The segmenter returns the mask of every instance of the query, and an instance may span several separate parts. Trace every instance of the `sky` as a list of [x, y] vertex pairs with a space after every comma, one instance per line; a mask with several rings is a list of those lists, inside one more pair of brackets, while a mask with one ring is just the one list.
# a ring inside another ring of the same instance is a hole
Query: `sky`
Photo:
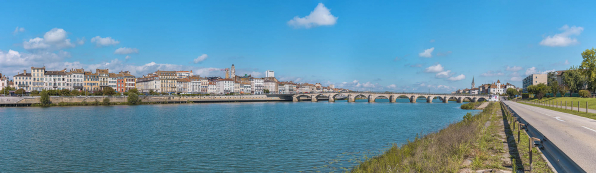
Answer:
[[192, 70], [196, 76], [224, 76], [222, 69], [235, 65], [237, 75], [251, 74], [256, 77], [264, 77], [265, 70], [273, 70], [279, 80], [322, 84], [362, 91], [425, 92], [449, 92], [469, 87], [473, 77], [477, 85], [499, 81], [521, 87], [523, 78], [528, 74], [567, 69], [582, 62], [581, 52], [596, 45], [595, 1], [376, 1], [239, 1], [62, 1], [8, 1], [0, 0], [0, 41], [0, 74], [11, 76], [30, 68], [45, 66], [47, 70], [83, 68], [87, 71], [106, 68], [113, 72], [127, 70], [138, 76], [161, 70]]

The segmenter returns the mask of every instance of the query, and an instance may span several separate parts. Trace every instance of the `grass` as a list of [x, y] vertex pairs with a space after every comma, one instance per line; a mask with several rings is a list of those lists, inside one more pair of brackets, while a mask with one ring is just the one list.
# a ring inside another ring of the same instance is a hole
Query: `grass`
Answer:
[[[462, 163], [465, 158], [473, 157], [476, 159], [471, 166], [476, 167], [499, 167], [499, 165], [490, 161], [494, 160], [491, 156], [488, 151], [497, 150], [494, 146], [495, 142], [492, 134], [485, 134], [485, 132], [492, 132], [492, 130], [483, 130], [485, 123], [490, 120], [498, 108], [498, 104], [494, 103], [485, 108], [482, 112], [456, 123], [451, 124], [446, 128], [435, 133], [431, 133], [421, 138], [416, 138], [399, 147], [395, 144], [382, 155], [368, 159], [352, 169], [352, 172], [458, 172], [462, 167]], [[486, 161], [489, 161], [490, 165], [485, 165]]]
[[538, 107], [552, 110], [562, 112], [571, 114], [575, 115], [592, 119], [596, 120], [596, 114], [590, 113], [586, 113], [585, 110], [585, 106], [583, 110], [580, 107], [580, 112], [577, 111], [577, 107], [575, 107], [576, 105], [574, 104], [574, 110], [569, 110], [570, 107], [568, 107], [568, 109], [552, 107], [548, 106], [544, 106], [530, 103], [522, 102], [521, 101], [517, 103], [519, 103], [534, 106]]
[[471, 109], [475, 109], [483, 103], [484, 102], [468, 102], [470, 103], [463, 104], [459, 107], [462, 109], [471, 110]]
[[596, 98], [589, 98], [571, 97], [552, 97], [550, 98], [537, 99], [529, 100], [527, 101], [532, 101], [551, 102], [556, 102], [557, 104], [561, 104], [561, 102], [564, 108], [565, 102], [567, 102], [567, 107], [569, 107], [571, 106], [571, 102], [573, 102], [573, 106], [576, 107], [577, 107], [578, 100], [580, 104], [579, 103], [580, 108], [585, 108], [586, 104], [587, 101], [588, 103], [588, 108], [591, 109], [595, 109], [596, 111]]
[[[510, 146], [514, 146], [515, 150], [509, 152], [512, 153], [512, 158], [514, 154], [516, 156], [512, 159], [512, 163], [516, 163], [516, 159], [518, 164], [513, 164], [514, 168], [523, 168], [528, 171], [530, 167], [528, 150], [529, 142], [529, 137], [524, 130], [521, 131], [519, 139], [521, 139], [519, 143], [517, 143], [518, 139], [517, 136], [518, 128], [517, 124], [510, 126], [506, 125], [506, 132], [508, 137], [512, 137], [513, 141], [509, 140], [508, 142]], [[547, 162], [541, 157], [537, 147], [532, 147], [533, 159], [532, 168], [532, 172], [543, 172], [548, 173], [553, 172], [548, 166]], [[504, 121], [509, 122], [506, 124], [512, 124], [512, 115], [502, 106], [501, 108], [503, 116]]]

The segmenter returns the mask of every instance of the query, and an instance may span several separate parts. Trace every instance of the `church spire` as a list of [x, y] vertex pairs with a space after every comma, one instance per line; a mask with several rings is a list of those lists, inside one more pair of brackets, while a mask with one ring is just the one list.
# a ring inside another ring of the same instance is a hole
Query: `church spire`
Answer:
[[471, 84], [471, 88], [472, 90], [475, 86], [474, 77], [473, 75], [473, 79]]

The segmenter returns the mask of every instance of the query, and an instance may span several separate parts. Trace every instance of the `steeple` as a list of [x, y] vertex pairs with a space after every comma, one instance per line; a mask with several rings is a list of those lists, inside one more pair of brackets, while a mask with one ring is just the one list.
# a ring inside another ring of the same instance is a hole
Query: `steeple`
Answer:
[[472, 90], [475, 86], [474, 77], [473, 75], [473, 79], [471, 84], [471, 88]]

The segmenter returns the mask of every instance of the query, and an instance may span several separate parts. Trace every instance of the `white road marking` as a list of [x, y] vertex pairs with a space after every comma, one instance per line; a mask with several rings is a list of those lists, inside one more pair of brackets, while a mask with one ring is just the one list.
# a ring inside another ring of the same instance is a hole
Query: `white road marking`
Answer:
[[596, 132], [596, 130], [583, 126], [582, 125], [583, 128]]
[[559, 121], [565, 122], [565, 121], [560, 119], [560, 117], [555, 117], [555, 119], [557, 119]]

